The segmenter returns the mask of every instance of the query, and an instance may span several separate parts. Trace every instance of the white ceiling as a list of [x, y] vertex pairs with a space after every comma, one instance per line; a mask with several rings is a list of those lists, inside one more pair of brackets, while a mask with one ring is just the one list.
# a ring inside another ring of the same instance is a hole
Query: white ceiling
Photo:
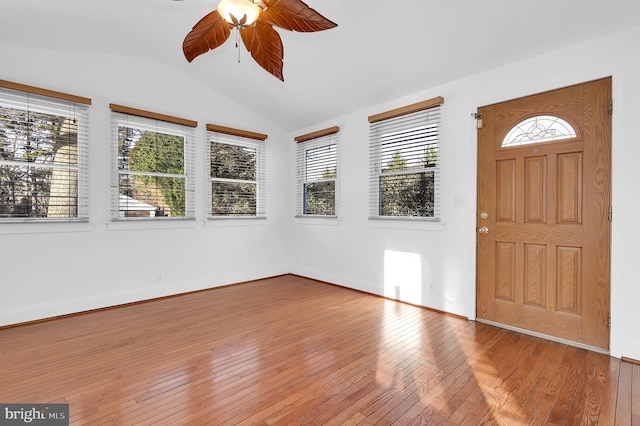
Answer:
[[[432, 0], [306, 0], [307, 4], [340, 26], [331, 30], [315, 33], [294, 33], [279, 29], [285, 49], [284, 83], [264, 71], [253, 61], [240, 41], [240, 61], [238, 65], [234, 35], [222, 46], [187, 63], [182, 52], [182, 40], [198, 20], [217, 6], [218, 0], [1, 0], [0, 5], [0, 44], [9, 46], [137, 56], [176, 69], [255, 111], [288, 131], [301, 129], [367, 106], [403, 96], [472, 74], [568, 45], [640, 24], [640, 2], [632, 0], [442, 0], [437, 2]], [[598, 61], [598, 52], [594, 52], [594, 61]]]

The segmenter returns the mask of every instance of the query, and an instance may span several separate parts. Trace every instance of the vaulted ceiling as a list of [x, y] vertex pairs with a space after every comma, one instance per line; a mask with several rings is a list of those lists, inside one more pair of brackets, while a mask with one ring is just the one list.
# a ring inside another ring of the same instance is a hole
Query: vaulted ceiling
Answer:
[[[139, 57], [173, 68], [253, 110], [287, 130], [297, 130], [373, 104], [383, 102], [485, 70], [640, 24], [640, 2], [629, 0], [539, 0], [526, 2], [521, 0], [452, 0], [446, 1], [418, 0], [306, 0], [307, 4], [340, 26], [331, 30], [314, 33], [294, 33], [278, 29], [284, 44], [284, 83], [260, 68], [251, 58], [240, 41], [238, 51], [235, 46], [235, 34], [222, 46], [187, 63], [182, 51], [182, 40], [200, 18], [217, 7], [218, 0], [1, 0], [0, 5], [0, 45], [17, 47], [112, 54]], [[594, 52], [594, 61], [598, 61], [598, 52]]]

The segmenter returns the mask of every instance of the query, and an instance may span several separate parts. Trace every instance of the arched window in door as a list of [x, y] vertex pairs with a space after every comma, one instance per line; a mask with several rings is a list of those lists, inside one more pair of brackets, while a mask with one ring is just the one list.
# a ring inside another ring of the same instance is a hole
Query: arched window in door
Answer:
[[560, 117], [547, 115], [541, 115], [528, 118], [516, 124], [507, 134], [504, 138], [501, 145], [503, 147], [509, 147], [555, 141], [575, 138], [578, 135], [572, 125]]

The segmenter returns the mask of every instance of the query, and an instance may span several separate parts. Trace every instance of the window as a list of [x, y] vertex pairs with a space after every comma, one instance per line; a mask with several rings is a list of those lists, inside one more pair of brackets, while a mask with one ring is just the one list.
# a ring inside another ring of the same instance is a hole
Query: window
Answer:
[[265, 135], [208, 124], [207, 129], [209, 151], [208, 160], [209, 179], [208, 188], [209, 199], [208, 206], [208, 216], [213, 218], [226, 217], [265, 217], [266, 212], [265, 157], [264, 140], [268, 137]]
[[194, 197], [194, 150], [196, 122], [111, 104], [113, 133], [114, 174], [112, 181], [112, 216], [114, 220], [161, 218], [195, 218]]
[[338, 126], [296, 137], [296, 182], [297, 193], [296, 198], [296, 216], [337, 216], [337, 181], [338, 177], [337, 168], [337, 138]]
[[439, 220], [440, 152], [440, 120], [442, 97], [430, 100], [369, 117], [370, 129], [370, 218], [395, 218]]
[[522, 121], [515, 125], [506, 135], [501, 145], [503, 147], [508, 147], [570, 139], [576, 138], [576, 132], [572, 126], [566, 121], [558, 117], [545, 115], [531, 117]]
[[91, 103], [90, 99], [60, 93], [0, 80], [0, 221], [88, 221], [88, 107]]

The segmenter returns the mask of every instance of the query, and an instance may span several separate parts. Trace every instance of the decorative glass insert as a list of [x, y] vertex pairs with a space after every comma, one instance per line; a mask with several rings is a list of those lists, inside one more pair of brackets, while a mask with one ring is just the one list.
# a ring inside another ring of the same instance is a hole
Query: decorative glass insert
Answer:
[[529, 118], [522, 121], [515, 125], [507, 134], [503, 140], [501, 147], [507, 147], [570, 139], [576, 137], [576, 132], [572, 126], [566, 121], [556, 116], [544, 115]]

